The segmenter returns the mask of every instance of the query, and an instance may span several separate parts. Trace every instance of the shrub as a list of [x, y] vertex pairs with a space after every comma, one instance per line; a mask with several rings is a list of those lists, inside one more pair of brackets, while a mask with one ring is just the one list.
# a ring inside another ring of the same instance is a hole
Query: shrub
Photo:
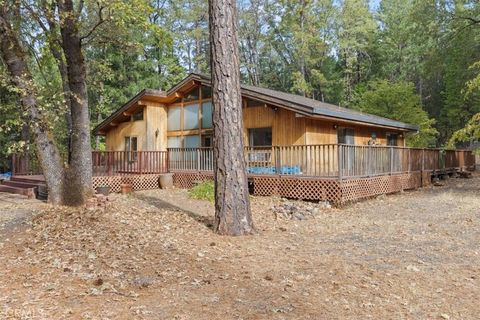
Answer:
[[214, 186], [214, 182], [212, 181], [205, 181], [193, 187], [189, 192], [189, 196], [194, 199], [205, 200], [207, 200], [211, 202], [214, 202], [215, 195]]

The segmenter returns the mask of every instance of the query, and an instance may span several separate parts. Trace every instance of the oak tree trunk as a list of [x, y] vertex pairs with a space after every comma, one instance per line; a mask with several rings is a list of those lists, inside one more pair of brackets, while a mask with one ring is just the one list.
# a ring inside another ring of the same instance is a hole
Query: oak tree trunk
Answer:
[[212, 85], [214, 137], [214, 169], [215, 191], [215, 231], [220, 234], [229, 235], [245, 235], [253, 232], [253, 225], [251, 217], [249, 196], [243, 145], [243, 121], [241, 103], [238, 48], [237, 35], [238, 25], [235, 0], [209, 0], [209, 14]]
[[72, 129], [71, 138], [71, 155], [70, 164], [67, 170], [65, 179], [69, 182], [69, 187], [65, 196], [66, 203], [70, 205], [79, 205], [85, 203], [86, 199], [92, 195], [92, 163], [90, 135], [90, 125], [86, 79], [86, 72], [85, 61], [83, 56], [81, 39], [78, 28], [78, 21], [72, 0], [58, 0], [57, 3], [60, 16], [63, 18], [60, 24], [60, 29], [62, 37], [62, 47], [67, 65], [68, 85], [70, 92], [69, 98], [71, 110]]
[[54, 140], [49, 130], [46, 120], [37, 104], [32, 77], [27, 66], [25, 56], [18, 39], [11, 27], [9, 17], [5, 7], [0, 8], [0, 51], [2, 59], [6, 66], [11, 78], [12, 82], [19, 91], [20, 102], [23, 110], [26, 115], [27, 121], [31, 126], [34, 141], [49, 191], [49, 199], [52, 204], [61, 204], [63, 199], [63, 170], [62, 161]]

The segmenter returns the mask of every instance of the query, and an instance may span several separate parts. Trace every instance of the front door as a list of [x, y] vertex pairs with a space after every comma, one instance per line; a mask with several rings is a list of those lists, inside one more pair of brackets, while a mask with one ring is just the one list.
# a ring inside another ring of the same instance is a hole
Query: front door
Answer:
[[338, 146], [341, 150], [341, 158], [339, 162], [340, 166], [341, 174], [343, 176], [350, 175], [354, 175], [355, 159], [355, 149], [353, 146], [355, 143], [354, 137], [355, 139], [354, 129], [341, 127], [337, 131], [337, 140], [339, 145], [341, 144], [346, 146]]

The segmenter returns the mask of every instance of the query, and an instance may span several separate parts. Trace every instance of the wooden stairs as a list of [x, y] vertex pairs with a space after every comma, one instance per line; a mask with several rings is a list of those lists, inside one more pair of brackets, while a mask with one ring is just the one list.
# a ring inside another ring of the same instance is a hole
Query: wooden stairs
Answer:
[[45, 182], [43, 176], [14, 176], [7, 180], [1, 181], [0, 186], [0, 192], [4, 192], [18, 194], [26, 196], [29, 198], [35, 198], [38, 192], [38, 186], [45, 186]]

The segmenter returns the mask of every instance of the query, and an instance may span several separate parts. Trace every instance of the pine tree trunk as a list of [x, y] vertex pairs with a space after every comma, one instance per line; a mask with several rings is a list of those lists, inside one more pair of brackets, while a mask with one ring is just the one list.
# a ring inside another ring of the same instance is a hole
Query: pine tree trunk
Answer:
[[82, 46], [78, 28], [78, 23], [72, 0], [58, 0], [57, 3], [60, 15], [64, 18], [61, 22], [60, 27], [62, 38], [62, 48], [66, 59], [68, 76], [68, 86], [70, 90], [70, 99], [72, 126], [71, 149], [71, 158], [70, 165], [66, 173], [66, 178], [70, 186], [65, 194], [65, 200], [68, 205], [80, 205], [85, 203], [86, 199], [92, 195], [92, 163], [90, 135], [90, 125], [86, 79], [86, 69], [85, 62], [82, 51]]
[[18, 39], [13, 31], [5, 8], [0, 8], [0, 53], [10, 75], [12, 83], [19, 89], [20, 103], [26, 115], [27, 121], [30, 125], [39, 158], [49, 191], [49, 201], [54, 204], [61, 204], [63, 200], [63, 168], [60, 155], [50, 132], [46, 121], [37, 104], [36, 96], [34, 90], [33, 80], [26, 63], [25, 56]]
[[238, 25], [236, 9], [236, 4], [234, 0], [209, 0], [209, 13], [212, 83], [214, 135], [214, 160], [215, 198], [215, 231], [220, 234], [229, 235], [245, 235], [253, 232], [253, 225], [251, 217], [249, 196], [243, 145], [243, 123], [241, 103], [238, 48], [237, 35]]

